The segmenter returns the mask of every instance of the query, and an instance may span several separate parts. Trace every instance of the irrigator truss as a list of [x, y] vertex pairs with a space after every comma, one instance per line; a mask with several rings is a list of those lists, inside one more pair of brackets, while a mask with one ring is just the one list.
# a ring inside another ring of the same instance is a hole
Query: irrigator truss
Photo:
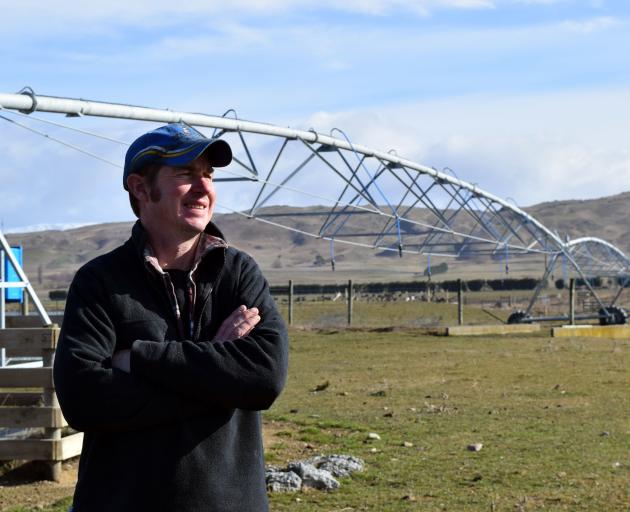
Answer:
[[[458, 259], [487, 257], [503, 261], [507, 272], [510, 259], [533, 254], [545, 255], [546, 268], [526, 310], [512, 313], [508, 322], [528, 322], [546, 319], [531, 317], [532, 307], [558, 262], [562, 261], [566, 276], [579, 279], [587, 286], [600, 309], [588, 318], [599, 318], [602, 324], [626, 323], [626, 313], [615, 305], [630, 275], [630, 261], [621, 250], [606, 241], [592, 237], [564, 240], [517, 206], [459, 178], [448, 168], [440, 171], [400, 157], [395, 151], [383, 152], [352, 143], [343, 131], [335, 128], [327, 135], [312, 130], [300, 130], [238, 119], [234, 110], [229, 110], [221, 116], [181, 112], [86, 100], [36, 95], [29, 87], [16, 94], [0, 94], [0, 119], [19, 129], [24, 129], [117, 167], [121, 165], [33, 126], [48, 125], [125, 146], [130, 143], [81, 129], [72, 119], [91, 116], [162, 123], [183, 122], [206, 132], [207, 136], [225, 137], [233, 149], [234, 159], [230, 166], [217, 170], [216, 182], [237, 183], [248, 206], [237, 210], [221, 203], [225, 210], [307, 236], [329, 241], [332, 270], [335, 266], [335, 244], [347, 244], [372, 250], [392, 251], [402, 257], [408, 254], [445, 257]], [[605, 303], [589, 281], [596, 277], [610, 278], [621, 286], [611, 302]], [[274, 204], [294, 204], [305, 199], [317, 205], [291, 212], [267, 208]], [[65, 124], [36, 116], [36, 112], [63, 114], [68, 118]], [[295, 227], [297, 217], [308, 217], [310, 229]], [[327, 191], [328, 197], [313, 191]], [[35, 295], [29, 284], [28, 293]]]

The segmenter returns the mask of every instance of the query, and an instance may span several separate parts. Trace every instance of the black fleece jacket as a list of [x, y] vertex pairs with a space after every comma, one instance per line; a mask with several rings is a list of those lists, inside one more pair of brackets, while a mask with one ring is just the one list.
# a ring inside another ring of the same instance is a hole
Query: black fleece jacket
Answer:
[[[283, 388], [286, 376], [288, 344], [286, 329], [263, 276], [251, 257], [233, 248], [214, 248], [203, 257], [194, 274], [197, 287], [193, 340], [180, 339], [178, 323], [160, 273], [145, 262], [143, 255], [147, 235], [139, 221], [133, 228], [132, 237], [123, 246], [86, 264], [77, 272], [69, 291], [54, 367], [55, 386], [63, 413], [71, 427], [85, 432], [74, 503], [75, 512], [154, 512], [267, 511], [260, 410], [269, 408]], [[248, 336], [218, 344], [211, 341], [223, 320], [241, 304], [260, 309], [261, 321]], [[131, 373], [126, 373], [110, 366], [113, 352], [131, 348]], [[212, 223], [205, 232], [223, 237]]]

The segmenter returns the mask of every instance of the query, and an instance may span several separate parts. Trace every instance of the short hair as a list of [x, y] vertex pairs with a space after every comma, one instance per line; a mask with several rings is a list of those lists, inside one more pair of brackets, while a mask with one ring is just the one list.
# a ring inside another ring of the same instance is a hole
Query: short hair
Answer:
[[[158, 173], [162, 166], [160, 163], [151, 163], [136, 170], [135, 170], [133, 174], [137, 174], [143, 177], [150, 190], [151, 199], [156, 201], [160, 198], [154, 199], [156, 196], [154, 189]], [[140, 218], [140, 207], [137, 199], [129, 189], [129, 199], [131, 207], [136, 217]]]

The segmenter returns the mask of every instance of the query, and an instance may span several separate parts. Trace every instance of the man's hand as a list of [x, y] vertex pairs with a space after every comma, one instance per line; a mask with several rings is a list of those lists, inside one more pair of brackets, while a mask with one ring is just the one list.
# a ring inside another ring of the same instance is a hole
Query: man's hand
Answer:
[[116, 368], [127, 373], [130, 373], [130, 358], [131, 350], [126, 349], [115, 352], [112, 357], [112, 368]]
[[224, 342], [233, 340], [245, 336], [250, 333], [255, 326], [260, 322], [261, 318], [258, 309], [254, 307], [249, 309], [245, 305], [241, 305], [224, 320], [217, 332], [213, 340], [216, 342]]

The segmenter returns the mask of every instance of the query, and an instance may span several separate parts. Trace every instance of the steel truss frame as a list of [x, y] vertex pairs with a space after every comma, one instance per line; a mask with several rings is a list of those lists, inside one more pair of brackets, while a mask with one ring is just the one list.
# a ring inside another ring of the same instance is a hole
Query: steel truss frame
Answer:
[[[60, 113], [70, 117], [93, 116], [159, 122], [185, 122], [196, 127], [214, 129], [212, 135], [223, 137], [231, 143], [235, 157], [233, 163], [217, 175], [218, 182], [249, 182], [250, 205], [240, 211], [224, 206], [228, 210], [264, 222], [329, 241], [334, 261], [334, 243], [349, 244], [382, 251], [397, 251], [401, 257], [405, 254], [437, 255], [463, 259], [483, 256], [504, 260], [507, 272], [509, 258], [529, 254], [551, 255], [550, 262], [545, 271], [545, 280], [560, 256], [570, 265], [574, 274], [588, 282], [588, 277], [607, 276], [620, 280], [630, 278], [630, 260], [617, 248], [603, 240], [591, 237], [565, 241], [519, 207], [449, 173], [402, 158], [392, 151], [385, 152], [353, 144], [341, 130], [333, 129], [329, 135], [310, 130], [300, 130], [224, 117], [190, 113], [76, 99], [36, 95], [31, 89], [15, 94], [0, 94], [0, 109], [12, 116], [0, 115], [2, 119], [36, 132], [32, 127], [24, 125], [16, 116], [33, 117], [34, 112]], [[320, 204], [292, 212], [273, 211], [272, 204], [288, 204], [297, 192]], [[309, 220], [308, 228], [296, 226], [296, 219]], [[313, 190], [328, 190], [334, 197], [315, 194]], [[603, 308], [603, 303], [591, 287], [592, 292]]]

